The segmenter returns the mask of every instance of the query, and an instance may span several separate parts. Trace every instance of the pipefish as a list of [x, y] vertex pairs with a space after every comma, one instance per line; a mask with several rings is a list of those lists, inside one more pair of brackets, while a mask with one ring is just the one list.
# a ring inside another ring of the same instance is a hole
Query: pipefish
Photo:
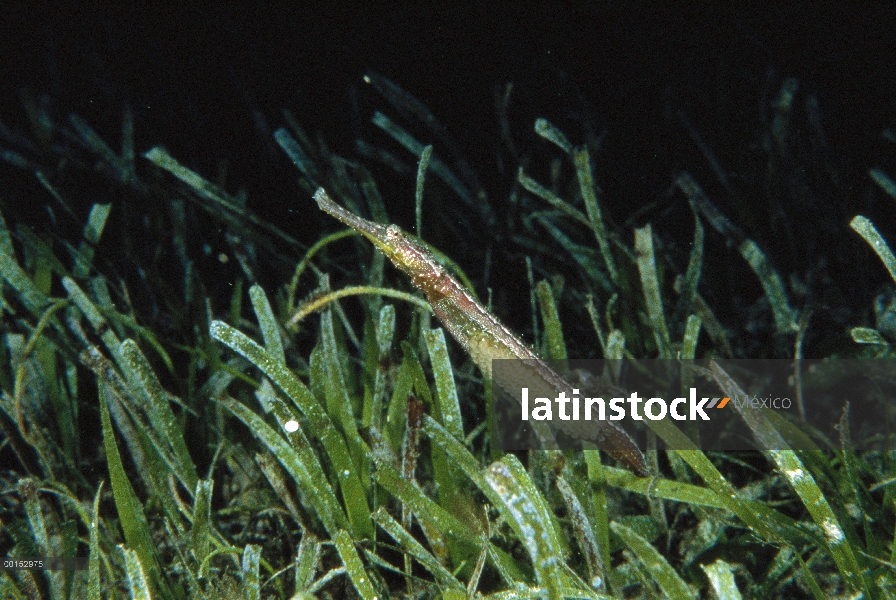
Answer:
[[[492, 377], [492, 359], [519, 359], [520, 368], [526, 368], [526, 381], [535, 397], [549, 397], [564, 392], [570, 397], [573, 393], [573, 386], [529, 348], [480, 303], [438, 263], [429, 249], [395, 225], [384, 225], [364, 219], [348, 211], [331, 200], [323, 188], [319, 188], [313, 196], [320, 209], [363, 235], [399, 269], [409, 275], [413, 285], [424, 293], [436, 316], [477, 365], [488, 377]], [[607, 421], [561, 421], [559, 427], [569, 435], [592, 442], [638, 475], [648, 476], [645, 458], [633, 440], [621, 429]], [[514, 381], [494, 381], [513, 395]], [[608, 383], [603, 392], [615, 393], [619, 391]]]

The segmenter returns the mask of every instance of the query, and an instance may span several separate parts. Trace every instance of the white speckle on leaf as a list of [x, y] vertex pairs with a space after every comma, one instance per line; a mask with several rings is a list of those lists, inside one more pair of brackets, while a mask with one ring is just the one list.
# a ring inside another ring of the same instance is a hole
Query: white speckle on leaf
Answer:
[[805, 475], [803, 470], [799, 468], [792, 470], [786, 470], [786, 474], [791, 481], [795, 483], [802, 479]]
[[831, 543], [841, 543], [844, 539], [844, 534], [836, 522], [828, 519], [823, 522], [823, 527], [825, 535]]

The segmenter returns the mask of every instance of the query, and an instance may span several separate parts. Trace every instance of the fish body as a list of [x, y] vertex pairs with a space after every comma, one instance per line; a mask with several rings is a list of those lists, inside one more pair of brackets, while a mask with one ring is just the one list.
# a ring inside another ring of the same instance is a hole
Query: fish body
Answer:
[[[511, 381], [495, 380], [502, 389], [515, 396], [518, 381], [524, 380], [533, 387], [532, 393], [546, 397], [556, 396], [563, 392], [569, 396], [573, 396], [573, 385], [539, 357], [465, 289], [436, 259], [427, 247], [395, 225], [384, 225], [364, 219], [348, 211], [331, 200], [323, 188], [319, 188], [314, 197], [320, 209], [362, 234], [376, 246], [397, 268], [409, 275], [413, 285], [424, 293], [435, 314], [453, 337], [487, 376], [492, 377], [492, 359], [519, 359], [521, 372]], [[592, 442], [637, 474], [647, 477], [647, 466], [643, 455], [634, 442], [622, 429], [605, 421], [561, 421], [559, 427], [570, 435]], [[618, 395], [621, 391], [606, 383], [605, 393]]]

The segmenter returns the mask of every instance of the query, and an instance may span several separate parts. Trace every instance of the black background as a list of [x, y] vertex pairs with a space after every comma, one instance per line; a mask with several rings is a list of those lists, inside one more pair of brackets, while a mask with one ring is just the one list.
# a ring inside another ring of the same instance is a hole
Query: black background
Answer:
[[[848, 219], [860, 212], [872, 218], [887, 238], [893, 239], [892, 202], [867, 177], [869, 167], [892, 167], [894, 145], [882, 139], [881, 130], [896, 125], [895, 45], [896, 11], [891, 3], [789, 3], [760, 10], [698, 2], [682, 10], [644, 3], [574, 2], [518, 2], [448, 3], [411, 2], [331, 3], [297, 2], [273, 8], [233, 3], [175, 8], [123, 3], [93, 11], [71, 5], [4, 4], [0, 58], [0, 121], [15, 131], [28, 132], [19, 94], [47, 95], [59, 121], [76, 112], [108, 140], [120, 140], [121, 112], [126, 103], [135, 111], [138, 153], [160, 143], [187, 166], [213, 179], [226, 160], [228, 190], [246, 189], [249, 208], [310, 244], [335, 225], [317, 213], [311, 219], [294, 185], [296, 172], [252, 115], [261, 114], [270, 131], [284, 124], [280, 110], [288, 107], [311, 133], [320, 133], [336, 152], [351, 157], [357, 137], [386, 146], [392, 143], [368, 121], [374, 109], [389, 109], [361, 80], [367, 69], [384, 75], [425, 103], [455, 137], [500, 215], [517, 169], [506, 157], [494, 108], [495, 91], [514, 83], [509, 118], [520, 148], [546, 147], [531, 131], [535, 118], [547, 117], [580, 144], [585, 121], [604, 138], [596, 171], [605, 190], [611, 220], [620, 222], [651, 202], [661, 205], [644, 219], [677, 224], [690, 235], [693, 219], [679, 195], [677, 209], [663, 211], [673, 176], [685, 168], [695, 174], [725, 211], [757, 239], [783, 273], [815, 268], [811, 254], [823, 252], [826, 233], [799, 239], [799, 230], [848, 233]], [[839, 175], [840, 187], [812, 195], [810, 210], [798, 206], [789, 228], [776, 228], [760, 218], [768, 208], [751, 192], [764, 165], [759, 128], [786, 76], [800, 80], [798, 103], [815, 94]], [[834, 255], [826, 264], [837, 278], [861, 283], [846, 293], [855, 325], [883, 278], [876, 257], [853, 241], [845, 254], [860, 252], [860, 265], [847, 274]], [[486, 231], [471, 231], [472, 244], [436, 220], [427, 225], [432, 240], [482, 282]], [[745, 189], [740, 206], [725, 202], [705, 161], [676, 116], [681, 111], [716, 154], [728, 176]], [[381, 181], [390, 216], [406, 227], [412, 224], [413, 180]], [[496, 305], [512, 303], [500, 289], [523, 282], [522, 253], [499, 258], [507, 268], [492, 270], [487, 285], [496, 287]], [[0, 164], [4, 212], [18, 209], [24, 201], [12, 191], [22, 173]], [[723, 247], [723, 239], [708, 237], [708, 250]], [[531, 171], [546, 182], [545, 161]], [[281, 285], [285, 272], [263, 274]], [[85, 213], [95, 199], [84, 198]]]

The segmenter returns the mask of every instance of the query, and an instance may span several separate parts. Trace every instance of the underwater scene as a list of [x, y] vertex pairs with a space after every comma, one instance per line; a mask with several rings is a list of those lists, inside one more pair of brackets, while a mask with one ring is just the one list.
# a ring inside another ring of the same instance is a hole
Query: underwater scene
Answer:
[[896, 11], [886, 3], [811, 5], [677, 7], [569, 0], [560, 2], [206, 4], [154, 7], [120, 3], [99, 8], [8, 2], [0, 30], [0, 598], [61, 600], [550, 599], [896, 599], [896, 61]]

